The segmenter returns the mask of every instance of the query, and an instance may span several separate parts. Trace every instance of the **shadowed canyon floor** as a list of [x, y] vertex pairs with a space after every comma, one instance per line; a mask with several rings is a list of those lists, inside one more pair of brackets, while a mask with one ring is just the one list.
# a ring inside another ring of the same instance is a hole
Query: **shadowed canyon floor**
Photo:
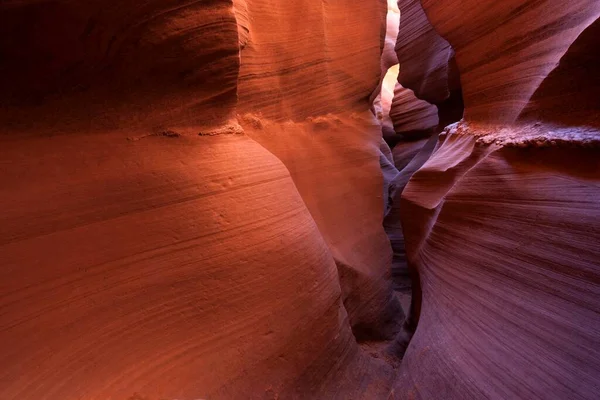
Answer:
[[278, 0], [136, 1], [9, 0], [0, 3], [0, 400], [15, 400], [444, 399], [597, 399], [600, 386], [600, 148], [600, 2], [544, 0], [397, 0]]

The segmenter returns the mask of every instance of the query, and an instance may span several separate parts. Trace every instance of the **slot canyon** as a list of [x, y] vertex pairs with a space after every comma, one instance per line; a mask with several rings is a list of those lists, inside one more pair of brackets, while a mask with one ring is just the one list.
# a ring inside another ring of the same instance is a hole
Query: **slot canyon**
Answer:
[[600, 398], [600, 0], [1, 0], [0, 15], [0, 400], [196, 400], [263, 399], [470, 400], [487, 399], [594, 400]]

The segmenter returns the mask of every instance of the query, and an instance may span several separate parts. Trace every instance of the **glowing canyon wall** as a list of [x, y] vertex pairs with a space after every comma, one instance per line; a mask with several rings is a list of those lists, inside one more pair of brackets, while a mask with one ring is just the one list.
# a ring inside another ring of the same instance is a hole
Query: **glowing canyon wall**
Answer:
[[[0, 344], [0, 400], [337, 399], [594, 398], [599, 376], [598, 257], [600, 202], [598, 147], [598, 44], [600, 5], [595, 1], [470, 1], [399, 0], [397, 8], [383, 0], [214, 0], [192, 1], [7, 0], [0, 3]], [[398, 82], [388, 87], [384, 115], [379, 116], [384, 72], [399, 62]], [[413, 297], [407, 320], [400, 304], [412, 287]], [[460, 119], [464, 97], [465, 119], [440, 133], [447, 123]]]
[[[400, 208], [408, 264], [419, 278], [409, 319], [416, 328], [393, 390], [396, 398], [444, 399], [489, 398], [591, 399], [597, 396], [599, 364], [600, 324], [598, 301], [600, 194], [598, 68], [600, 2], [592, 1], [563, 2], [553, 1], [468, 2], [423, 0], [423, 26], [430, 25], [454, 47], [466, 107], [464, 120], [442, 132], [430, 158], [414, 173], [401, 195]], [[431, 77], [418, 82], [438, 82], [439, 75], [446, 51], [424, 61], [421, 71]], [[415, 88], [424, 100], [433, 100], [429, 89], [440, 96], [448, 93], [441, 84]], [[410, 51], [410, 42], [396, 48]]]
[[0, 247], [3, 316], [0, 397], [4, 399], [210, 398], [385, 397], [394, 374], [389, 364], [360, 352], [355, 337], [361, 340], [392, 338], [403, 315], [390, 284], [390, 246], [383, 229], [383, 186], [379, 164], [380, 128], [369, 112], [369, 99], [378, 82], [386, 5], [381, 2], [260, 1], [223, 1], [75, 2], [65, 1], [11, 1], [0, 4], [2, 130], [0, 152], [3, 166], [2, 179]]

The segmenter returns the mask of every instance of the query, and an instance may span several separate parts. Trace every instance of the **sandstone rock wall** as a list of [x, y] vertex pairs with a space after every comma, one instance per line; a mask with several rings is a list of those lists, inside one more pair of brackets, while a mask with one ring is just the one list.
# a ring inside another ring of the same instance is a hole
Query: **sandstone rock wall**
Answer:
[[0, 68], [1, 103], [0, 115], [7, 133], [58, 130], [63, 133], [95, 130], [167, 129], [198, 131], [202, 129], [219, 127], [235, 116], [236, 92], [239, 64], [236, 20], [228, 0], [216, 0], [208, 2], [181, 2], [169, 0], [107, 2], [103, 1], [22, 1], [4, 1], [0, 7], [0, 51], [3, 60]]
[[473, 121], [501, 123], [512, 123], [518, 118], [536, 90], [553, 70], [578, 36], [597, 19], [600, 12], [600, 3], [594, 0], [576, 0], [566, 4], [560, 1], [511, 0], [500, 2], [481, 1], [472, 2], [421, 0], [430, 22], [440, 34], [449, 41], [456, 52], [456, 59], [460, 71], [466, 108], [466, 117]]
[[[400, 1], [401, 26], [390, 26], [385, 1], [250, 0], [144, 1], [7, 0], [0, 4], [0, 247], [0, 399], [28, 400], [127, 399], [481, 399], [596, 399], [600, 373], [599, 264], [600, 133], [597, 73], [600, 3], [592, 0]], [[410, 139], [391, 148], [381, 139], [382, 124], [370, 111], [383, 74], [398, 59], [400, 88], [389, 106], [394, 129]], [[465, 119], [430, 137], [415, 135], [451, 120], [462, 104], [452, 96], [464, 90]], [[414, 294], [404, 329], [397, 334], [404, 317], [392, 285], [400, 292], [412, 286]], [[390, 45], [398, 27], [395, 55]]]
[[420, 0], [399, 0], [398, 4], [401, 14], [400, 28], [395, 49], [401, 66], [401, 72], [399, 76], [399, 82], [403, 87], [413, 90], [417, 98], [421, 99], [433, 104], [441, 102], [449, 96], [450, 90], [448, 85], [449, 63], [454, 53], [452, 48], [446, 40], [442, 38], [429, 22]]
[[393, 391], [395, 398], [430, 398], [463, 399], [493, 398], [594, 399], [598, 380], [597, 350], [600, 339], [597, 298], [598, 287], [598, 193], [600, 180], [598, 158], [597, 97], [593, 95], [596, 80], [597, 19], [600, 15], [598, 2], [519, 1], [511, 2], [440, 2], [425, 0], [421, 2], [433, 26], [454, 47], [465, 97], [465, 120], [446, 129], [428, 161], [413, 175], [402, 194], [401, 211], [408, 263], [418, 275], [409, 322], [419, 320]]
[[1, 106], [2, 211], [0, 215], [1, 304], [3, 315], [0, 398], [13, 399], [307, 398], [385, 398], [393, 378], [392, 366], [361, 351], [355, 340], [392, 338], [401, 312], [389, 285], [391, 251], [381, 225], [384, 204], [382, 176], [379, 166], [380, 127], [368, 113], [370, 96], [379, 81], [384, 2], [246, 1], [171, 2], [80, 2], [66, 1], [11, 1], [0, 4]]
[[598, 215], [599, 168], [597, 150], [588, 148], [521, 148], [478, 144], [471, 134], [459, 130], [445, 135], [429, 160], [413, 175], [402, 196], [402, 217], [409, 263], [418, 269], [423, 299], [415, 299], [413, 311], [420, 315], [417, 329], [403, 361], [402, 371], [395, 388], [398, 398], [480, 398], [595, 398], [598, 370], [596, 351], [600, 342], [597, 297], [598, 290]]
[[425, 133], [429, 133], [438, 126], [439, 122], [438, 111], [437, 107], [427, 102], [417, 98], [412, 90], [403, 87], [399, 84], [396, 84], [390, 113], [390, 117], [393, 122], [395, 132], [399, 134], [403, 134], [403, 138], [409, 138], [415, 135], [422, 135]]
[[[352, 325], [361, 336], [388, 337], [393, 336], [395, 315], [402, 312], [392, 295], [390, 283], [391, 247], [382, 227], [384, 201], [379, 157], [380, 127], [368, 110], [370, 95], [379, 81], [381, 44], [378, 40], [385, 26], [385, 2], [354, 2], [350, 8], [346, 1], [328, 2], [316, 8], [312, 1], [294, 3], [280, 2], [249, 1], [245, 3], [249, 32], [248, 40], [241, 52], [241, 63], [238, 112], [242, 115], [240, 120], [247, 134], [278, 157], [286, 166], [330, 249], [339, 269], [344, 302]], [[276, 25], [278, 35], [272, 34]]]
[[379, 39], [385, 30], [386, 8], [385, 1], [340, 1], [316, 2], [312, 0], [304, 0], [291, 2], [258, 0], [235, 0], [235, 7], [239, 20], [248, 22], [248, 38], [241, 52], [241, 67], [239, 81], [239, 113], [259, 112], [266, 118], [278, 121], [292, 120], [301, 121], [307, 118], [332, 113], [364, 111], [366, 102], [377, 84], [380, 74], [381, 43]]
[[[16, 172], [4, 174], [2, 205], [2, 300], [3, 310], [1, 398], [9, 399], [129, 398], [137, 393], [145, 398], [241, 398], [248, 393], [285, 392], [294, 387], [294, 379], [304, 371], [314, 373], [340, 369], [318, 360], [355, 359], [356, 351], [343, 306], [334, 261], [283, 164], [251, 139], [241, 135], [220, 135], [212, 137], [148, 137], [131, 143], [114, 134], [60, 136], [3, 141], [1, 156]], [[303, 389], [312, 390], [308, 381]]]

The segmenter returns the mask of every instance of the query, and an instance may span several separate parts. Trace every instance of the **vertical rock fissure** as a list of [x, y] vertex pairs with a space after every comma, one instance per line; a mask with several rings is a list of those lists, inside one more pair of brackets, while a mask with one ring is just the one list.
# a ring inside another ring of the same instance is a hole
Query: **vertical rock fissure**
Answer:
[[[431, 25], [419, 0], [391, 0], [387, 15], [396, 12], [398, 17], [395, 21], [388, 17], [387, 35], [393, 37], [387, 40], [382, 56], [382, 70], [390, 67], [390, 60], [398, 64], [397, 80], [392, 85], [383, 78], [380, 95], [374, 104], [386, 143], [382, 144], [380, 162], [385, 178], [385, 186], [388, 190], [384, 226], [393, 250], [392, 273], [394, 289], [401, 300], [407, 316], [402, 330], [395, 340], [399, 353], [403, 353], [416, 329], [420, 311], [421, 297], [420, 278], [417, 270], [407, 259], [402, 222], [401, 198], [404, 189], [414, 173], [422, 167], [437, 146], [438, 135], [447, 125], [461, 119], [463, 112], [462, 93], [459, 74], [454, 59], [454, 51], [448, 42], [440, 36]], [[389, 23], [398, 24], [390, 29]], [[389, 47], [394, 47], [390, 55]]]

